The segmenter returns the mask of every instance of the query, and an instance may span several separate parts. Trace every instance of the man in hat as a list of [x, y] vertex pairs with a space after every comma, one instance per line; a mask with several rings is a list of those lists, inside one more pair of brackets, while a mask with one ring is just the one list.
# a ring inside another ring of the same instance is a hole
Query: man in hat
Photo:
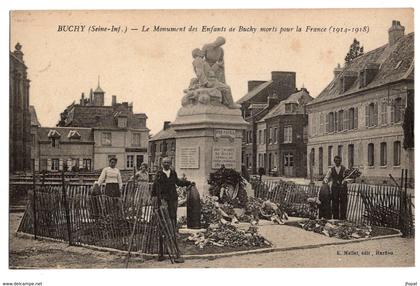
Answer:
[[[174, 228], [175, 230], [177, 223], [177, 216], [178, 200], [178, 196], [176, 188], [178, 186], [189, 186], [193, 183], [184, 179], [184, 180], [179, 179], [176, 172], [171, 167], [171, 158], [165, 157], [162, 161], [162, 167], [156, 174], [154, 182], [152, 188], [152, 196], [159, 200], [157, 205], [162, 204], [167, 206], [168, 212]], [[163, 248], [161, 240], [159, 246], [159, 260], [163, 260]], [[181, 257], [177, 257], [174, 262], [181, 263], [184, 261]]]
[[333, 219], [346, 220], [347, 204], [348, 197], [347, 196], [347, 181], [344, 175], [345, 171], [345, 167], [341, 165], [342, 160], [340, 156], [335, 156], [334, 159], [335, 166], [331, 167], [328, 171], [326, 176], [324, 179], [324, 183], [327, 184], [331, 181], [332, 182], [331, 187], [331, 193], [332, 211]]

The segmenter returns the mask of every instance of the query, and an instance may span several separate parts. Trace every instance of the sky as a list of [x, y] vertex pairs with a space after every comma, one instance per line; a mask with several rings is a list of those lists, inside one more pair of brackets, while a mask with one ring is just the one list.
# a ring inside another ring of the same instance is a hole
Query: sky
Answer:
[[[358, 39], [366, 52], [385, 44], [388, 40], [388, 30], [393, 20], [399, 20], [407, 33], [413, 32], [413, 9], [314, 9], [310, 10], [300, 9], [296, 10], [169, 10], [57, 11], [16, 11], [11, 13], [10, 48], [12, 52], [17, 41], [21, 44], [25, 62], [28, 67], [28, 77], [31, 81], [30, 92], [30, 104], [35, 106], [41, 126], [55, 126], [62, 111], [74, 101], [78, 101], [82, 92], [88, 95], [90, 88], [96, 89], [100, 77], [100, 86], [105, 92], [105, 104], [111, 104], [111, 95], [116, 95], [119, 102], [124, 101], [133, 102], [135, 112], [145, 112], [148, 117], [147, 125], [155, 135], [162, 127], [165, 120], [173, 121], [180, 106], [184, 88], [188, 87], [193, 74], [191, 51], [213, 41], [219, 36], [227, 38], [224, 46], [226, 82], [231, 86], [233, 98], [237, 100], [247, 93], [247, 80], [270, 80], [271, 71], [296, 71], [296, 87], [305, 86], [313, 97], [317, 96], [333, 77], [333, 70], [338, 63], [343, 64], [345, 56], [354, 38]], [[154, 25], [164, 27], [186, 27], [186, 32], [151, 32]], [[59, 32], [59, 25], [85, 25], [84, 32]], [[123, 31], [127, 28], [126, 32], [87, 32], [88, 28], [108, 27], [119, 27]], [[203, 26], [219, 28], [226, 27], [226, 32], [201, 31]], [[351, 29], [346, 32], [331, 32], [330, 27], [346, 27]], [[277, 27], [276, 32], [259, 32], [263, 28]], [[198, 28], [198, 32], [188, 32], [190, 25]], [[151, 28], [148, 32], [142, 32], [143, 26]], [[245, 27], [247, 31], [239, 31], [239, 26]], [[297, 26], [303, 29], [299, 32], [295, 31]], [[251, 28], [256, 28], [258, 32], [250, 32]], [[235, 31], [229, 31], [229, 27], [235, 27]], [[318, 31], [325, 28], [325, 32]]]

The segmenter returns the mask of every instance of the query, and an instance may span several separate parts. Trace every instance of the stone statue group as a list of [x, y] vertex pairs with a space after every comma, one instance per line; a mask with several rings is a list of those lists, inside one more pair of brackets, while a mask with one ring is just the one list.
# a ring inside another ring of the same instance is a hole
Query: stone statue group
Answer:
[[230, 87], [225, 83], [224, 60], [224, 51], [222, 47], [226, 41], [224, 37], [218, 37], [214, 42], [204, 45], [202, 49], [197, 48], [192, 51], [193, 63], [193, 67], [196, 77], [191, 80], [188, 89], [184, 90], [186, 94], [182, 101], [182, 106], [199, 103], [204, 104], [209, 104], [213, 102], [217, 102], [221, 103], [229, 108], [234, 109], [240, 108], [240, 106], [234, 103], [232, 96]]

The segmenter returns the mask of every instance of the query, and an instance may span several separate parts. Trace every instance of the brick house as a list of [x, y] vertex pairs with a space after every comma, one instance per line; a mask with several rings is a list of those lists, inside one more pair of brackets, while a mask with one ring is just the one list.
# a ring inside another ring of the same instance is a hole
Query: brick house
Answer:
[[158, 169], [161, 164], [162, 158], [169, 157], [172, 161], [172, 165], [175, 166], [175, 162], [176, 154], [175, 155], [176, 147], [176, 141], [175, 137], [176, 133], [174, 129], [171, 126], [170, 121], [165, 121], [164, 124], [163, 129], [149, 139], [149, 159], [150, 169], [154, 171]]
[[257, 80], [248, 81], [248, 93], [236, 102], [241, 105], [242, 116], [246, 121], [250, 123], [248, 127], [244, 132], [242, 150], [242, 161], [248, 168], [251, 173], [257, 173], [257, 151], [258, 147], [257, 140], [257, 122], [269, 112], [273, 107], [296, 91], [296, 72], [274, 71], [271, 74], [271, 80], [265, 81], [255, 81]]
[[306, 177], [306, 158], [307, 128], [308, 120], [305, 105], [313, 99], [304, 87], [301, 90], [292, 94], [286, 99], [282, 101], [277, 105], [265, 116], [260, 120], [259, 124], [265, 123], [266, 133], [267, 137], [265, 141], [266, 151], [265, 169], [271, 174], [289, 177]]

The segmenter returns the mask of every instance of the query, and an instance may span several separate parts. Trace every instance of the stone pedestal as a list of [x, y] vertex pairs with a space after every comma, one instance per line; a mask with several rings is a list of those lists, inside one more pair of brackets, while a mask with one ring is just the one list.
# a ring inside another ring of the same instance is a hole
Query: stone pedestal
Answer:
[[221, 104], [217, 105], [196, 103], [183, 106], [178, 112], [176, 120], [171, 124], [176, 132], [176, 162], [175, 167], [179, 177], [185, 174], [190, 181], [194, 181], [201, 196], [208, 194], [208, 186], [207, 182], [210, 172], [213, 172], [219, 168], [222, 163], [227, 168], [232, 168], [240, 172], [241, 168], [241, 151], [243, 130], [247, 127], [248, 123], [242, 118], [240, 109], [231, 109]]

